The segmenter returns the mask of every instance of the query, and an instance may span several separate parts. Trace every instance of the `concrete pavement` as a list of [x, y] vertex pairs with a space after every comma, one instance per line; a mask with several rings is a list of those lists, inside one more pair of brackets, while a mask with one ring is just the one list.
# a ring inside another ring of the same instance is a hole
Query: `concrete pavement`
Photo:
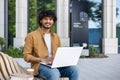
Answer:
[[86, 59], [81, 58], [77, 66], [81, 69], [80, 70], [81, 75], [80, 80], [120, 80], [120, 54], [115, 54], [117, 55], [107, 55], [110, 57], [106, 58], [84, 58]]

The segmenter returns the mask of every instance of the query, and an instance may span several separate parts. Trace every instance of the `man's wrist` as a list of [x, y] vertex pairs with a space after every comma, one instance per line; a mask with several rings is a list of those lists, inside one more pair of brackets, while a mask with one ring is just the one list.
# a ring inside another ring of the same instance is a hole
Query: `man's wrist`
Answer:
[[42, 60], [40, 57], [38, 61], [41, 62]]

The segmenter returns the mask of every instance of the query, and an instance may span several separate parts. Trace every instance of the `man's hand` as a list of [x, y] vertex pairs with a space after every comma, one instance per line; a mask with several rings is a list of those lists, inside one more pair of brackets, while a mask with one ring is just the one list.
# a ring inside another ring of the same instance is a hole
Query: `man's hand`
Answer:
[[54, 58], [52, 57], [49, 57], [41, 59], [41, 62], [48, 63], [46, 64], [51, 64], [52, 63]]

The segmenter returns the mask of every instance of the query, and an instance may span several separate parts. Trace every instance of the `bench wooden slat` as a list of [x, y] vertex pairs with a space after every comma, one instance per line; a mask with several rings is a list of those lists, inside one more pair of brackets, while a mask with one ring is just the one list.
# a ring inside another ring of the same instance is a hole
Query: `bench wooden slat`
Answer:
[[14, 75], [14, 73], [17, 73], [16, 69], [14, 67], [13, 63], [11, 59], [13, 59], [11, 57], [7, 57], [9, 61], [10, 64], [9, 64]]
[[9, 62], [9, 61], [6, 55], [5, 57], [3, 54], [1, 54], [2, 58], [4, 61], [5, 66], [7, 71], [9, 75], [13, 73], [12, 72]]
[[1, 56], [0, 57], [1, 69], [1, 73], [2, 73], [4, 78], [6, 78], [3, 80], [9, 80], [9, 78], [10, 78], [8, 73], [7, 73], [5, 65], [3, 60]]
[[0, 80], [4, 80], [3, 73], [2, 75], [1, 68], [1, 63], [0, 66]]

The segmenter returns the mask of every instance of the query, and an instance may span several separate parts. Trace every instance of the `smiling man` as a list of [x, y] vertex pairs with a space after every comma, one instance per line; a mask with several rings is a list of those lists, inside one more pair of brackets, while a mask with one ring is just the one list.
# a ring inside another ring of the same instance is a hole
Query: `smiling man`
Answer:
[[60, 39], [58, 35], [50, 30], [51, 26], [54, 24], [57, 19], [55, 13], [53, 11], [49, 10], [43, 10], [39, 13], [38, 17], [38, 21], [40, 26], [41, 27], [36, 30], [28, 34], [25, 39], [24, 52], [23, 51], [24, 57], [24, 58], [27, 62], [31, 62], [31, 67], [35, 70], [34, 75], [36, 76], [45, 78], [47, 80], [57, 80], [61, 77], [69, 77], [70, 80], [78, 80], [79, 78], [79, 71], [77, 67], [75, 66], [64, 67], [58, 68], [50, 68], [41, 64], [40, 63], [40, 62], [44, 62], [48, 64], [52, 62], [54, 58], [57, 48], [61, 46], [60, 43]]

